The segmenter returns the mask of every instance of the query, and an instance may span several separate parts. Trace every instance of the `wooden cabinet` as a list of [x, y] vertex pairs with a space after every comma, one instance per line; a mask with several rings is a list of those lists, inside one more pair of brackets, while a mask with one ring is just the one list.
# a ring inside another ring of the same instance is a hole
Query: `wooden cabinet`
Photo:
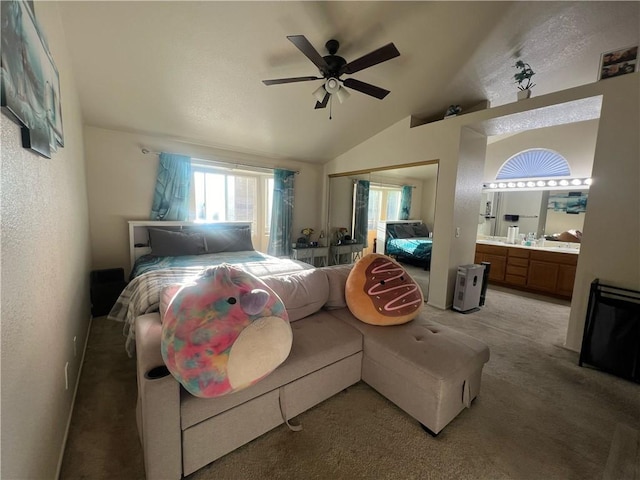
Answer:
[[489, 274], [489, 280], [493, 281], [504, 282], [507, 263], [507, 250], [503, 247], [488, 245], [482, 245], [478, 244], [476, 247], [475, 263], [479, 264], [482, 262], [487, 262], [491, 263]]
[[527, 279], [527, 286], [533, 289], [549, 292], [553, 292], [556, 290], [558, 271], [558, 265], [553, 263], [534, 260], [530, 260], [529, 267], [529, 271]]
[[575, 278], [575, 274], [577, 262], [577, 255], [553, 252], [537, 251], [532, 251], [531, 253], [527, 286], [534, 289], [552, 293], [563, 296], [571, 297]]
[[572, 265], [564, 265], [559, 265], [557, 285], [557, 291], [559, 294], [571, 297], [573, 291], [575, 280], [576, 270], [576, 266]]
[[491, 262], [489, 280], [497, 284], [513, 287], [539, 293], [544, 293], [562, 297], [571, 298], [574, 284], [578, 255], [574, 254], [505, 246], [476, 244], [475, 263]]
[[528, 274], [529, 256], [529, 250], [523, 249], [508, 247], [507, 250], [507, 265], [505, 279], [505, 283], [518, 286], [525, 286]]

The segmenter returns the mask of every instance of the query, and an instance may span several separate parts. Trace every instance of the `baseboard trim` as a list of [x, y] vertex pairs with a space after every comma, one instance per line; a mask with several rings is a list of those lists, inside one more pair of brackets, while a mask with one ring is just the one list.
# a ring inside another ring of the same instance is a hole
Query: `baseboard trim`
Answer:
[[89, 327], [88, 327], [81, 358], [80, 365], [77, 374], [71, 405], [68, 417], [58, 462], [55, 479], [59, 479], [60, 477], [62, 464], [67, 442], [76, 399], [85, 358], [86, 351], [94, 317], [90, 314], [89, 321]]

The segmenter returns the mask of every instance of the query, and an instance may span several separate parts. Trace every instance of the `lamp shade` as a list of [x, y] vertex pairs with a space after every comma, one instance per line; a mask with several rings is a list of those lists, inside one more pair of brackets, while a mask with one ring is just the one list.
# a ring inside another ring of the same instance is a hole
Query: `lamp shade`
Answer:
[[320, 87], [316, 89], [313, 93], [313, 95], [318, 102], [322, 103], [327, 92], [326, 91], [323, 84]]
[[342, 86], [337, 92], [336, 94], [340, 104], [344, 103], [350, 96], [350, 92]]

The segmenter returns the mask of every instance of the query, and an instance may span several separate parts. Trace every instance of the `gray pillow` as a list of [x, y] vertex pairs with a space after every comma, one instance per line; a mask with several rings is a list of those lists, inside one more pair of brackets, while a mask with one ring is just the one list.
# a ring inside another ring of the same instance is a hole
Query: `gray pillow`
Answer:
[[429, 230], [426, 224], [420, 224], [416, 225], [413, 225], [413, 229], [415, 237], [428, 237], [429, 235]]
[[414, 231], [412, 225], [406, 224], [397, 224], [395, 228], [396, 238], [402, 239], [406, 238], [410, 238], [414, 237]]
[[203, 228], [202, 233], [205, 239], [205, 247], [207, 253], [231, 252], [238, 251], [249, 251], [254, 250], [251, 238], [251, 230], [248, 226], [246, 227], [216, 228]]
[[202, 233], [192, 232], [179, 232], [153, 228], [148, 228], [151, 250], [151, 254], [155, 256], [173, 256], [196, 255], [205, 253], [205, 248], [204, 237]]

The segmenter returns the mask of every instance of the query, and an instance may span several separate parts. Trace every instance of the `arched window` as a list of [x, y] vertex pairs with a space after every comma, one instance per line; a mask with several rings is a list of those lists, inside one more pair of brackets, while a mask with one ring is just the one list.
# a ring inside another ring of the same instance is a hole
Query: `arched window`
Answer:
[[538, 148], [521, 151], [511, 157], [505, 162], [498, 172], [495, 180], [508, 179], [541, 178], [570, 176], [570, 168], [566, 159], [558, 153], [548, 149]]

